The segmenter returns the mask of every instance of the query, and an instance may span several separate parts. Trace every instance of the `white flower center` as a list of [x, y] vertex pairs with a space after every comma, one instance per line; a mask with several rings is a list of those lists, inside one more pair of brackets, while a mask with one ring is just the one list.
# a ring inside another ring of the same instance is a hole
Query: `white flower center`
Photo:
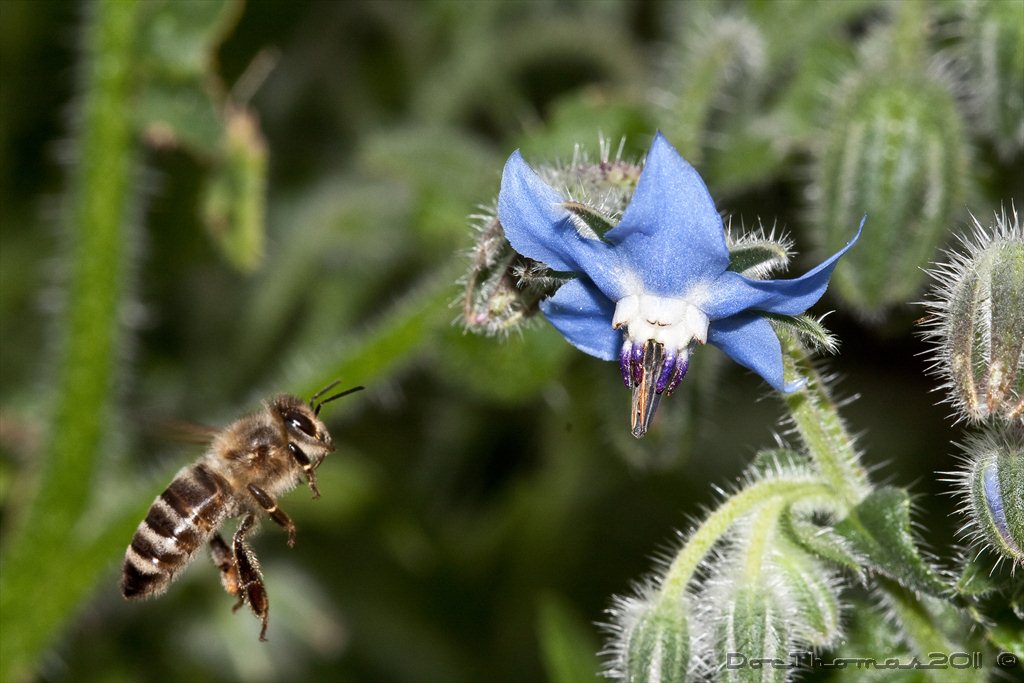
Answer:
[[649, 340], [662, 344], [670, 352], [684, 350], [694, 339], [702, 344], [706, 342], [709, 320], [706, 314], [699, 308], [686, 299], [654, 296], [649, 294], [627, 295], [617, 302], [612, 322], [615, 329], [626, 327], [626, 339], [641, 344]]

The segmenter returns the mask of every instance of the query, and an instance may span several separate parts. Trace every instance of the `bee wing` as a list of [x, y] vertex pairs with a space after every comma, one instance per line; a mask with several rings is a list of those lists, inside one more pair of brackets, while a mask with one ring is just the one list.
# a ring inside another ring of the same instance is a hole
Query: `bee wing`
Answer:
[[185, 420], [178, 420], [163, 418], [146, 417], [142, 419], [146, 432], [163, 439], [180, 443], [206, 446], [211, 443], [220, 430], [209, 426]]

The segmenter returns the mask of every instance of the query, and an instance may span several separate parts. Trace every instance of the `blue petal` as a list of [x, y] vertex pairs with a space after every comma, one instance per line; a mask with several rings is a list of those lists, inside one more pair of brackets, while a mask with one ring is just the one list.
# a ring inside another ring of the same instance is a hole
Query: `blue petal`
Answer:
[[551, 298], [541, 302], [540, 308], [551, 323], [572, 344], [587, 354], [606, 360], [614, 360], [618, 358], [622, 343], [621, 332], [612, 328], [612, 319], [614, 311], [614, 303], [600, 292], [592, 283], [584, 279], [576, 279], [563, 284]]
[[721, 218], [703, 181], [695, 169], [681, 157], [660, 131], [655, 137], [647, 157], [635, 192], [618, 225], [606, 234], [605, 238], [623, 252], [631, 270], [639, 275], [649, 293], [666, 296], [677, 296], [699, 283], [711, 281], [728, 268], [729, 257]]
[[562, 205], [566, 200], [540, 178], [522, 158], [517, 150], [510, 156], [504, 168], [498, 202], [498, 215], [506, 236], [513, 248], [521, 254], [541, 262], [557, 271], [586, 272], [608, 296], [616, 299], [626, 294], [621, 284], [622, 274], [618, 257], [610, 245], [600, 240], [583, 237], [575, 227], [570, 214]]
[[711, 320], [727, 318], [745, 310], [755, 310], [790, 315], [801, 314], [820, 299], [828, 285], [829, 279], [841, 256], [852, 247], [861, 234], [865, 220], [865, 215], [855, 236], [837, 253], [801, 277], [787, 280], [752, 280], [730, 271], [724, 273], [710, 286], [706, 300], [700, 306]]
[[756, 372], [776, 390], [787, 393], [800, 387], [802, 383], [786, 384], [783, 377], [783, 362], [780, 342], [772, 326], [765, 318], [753, 313], [745, 313], [712, 322], [708, 332], [708, 342], [719, 348], [737, 363]]

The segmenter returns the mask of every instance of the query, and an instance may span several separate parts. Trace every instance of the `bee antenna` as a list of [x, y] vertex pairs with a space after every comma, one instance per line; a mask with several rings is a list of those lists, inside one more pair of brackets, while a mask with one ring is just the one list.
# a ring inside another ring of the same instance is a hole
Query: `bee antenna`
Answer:
[[313, 396], [310, 401], [310, 406], [313, 411], [315, 416], [318, 416], [323, 406], [328, 403], [345, 396], [365, 389], [365, 386], [357, 386], [333, 395], [316, 403], [317, 398], [338, 384], [340, 381], [335, 381]]
[[336, 386], [341, 383], [341, 379], [337, 379], [332, 382], [315, 393], [310, 399], [309, 405], [313, 409], [314, 404], [318, 398], [332, 389]]

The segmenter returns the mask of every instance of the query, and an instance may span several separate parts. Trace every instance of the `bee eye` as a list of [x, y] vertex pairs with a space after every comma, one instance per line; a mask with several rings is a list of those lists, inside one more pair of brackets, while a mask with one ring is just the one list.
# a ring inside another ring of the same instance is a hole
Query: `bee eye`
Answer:
[[298, 430], [311, 437], [315, 437], [316, 430], [311, 421], [305, 416], [299, 413], [290, 413], [283, 414], [284, 421], [291, 427]]

